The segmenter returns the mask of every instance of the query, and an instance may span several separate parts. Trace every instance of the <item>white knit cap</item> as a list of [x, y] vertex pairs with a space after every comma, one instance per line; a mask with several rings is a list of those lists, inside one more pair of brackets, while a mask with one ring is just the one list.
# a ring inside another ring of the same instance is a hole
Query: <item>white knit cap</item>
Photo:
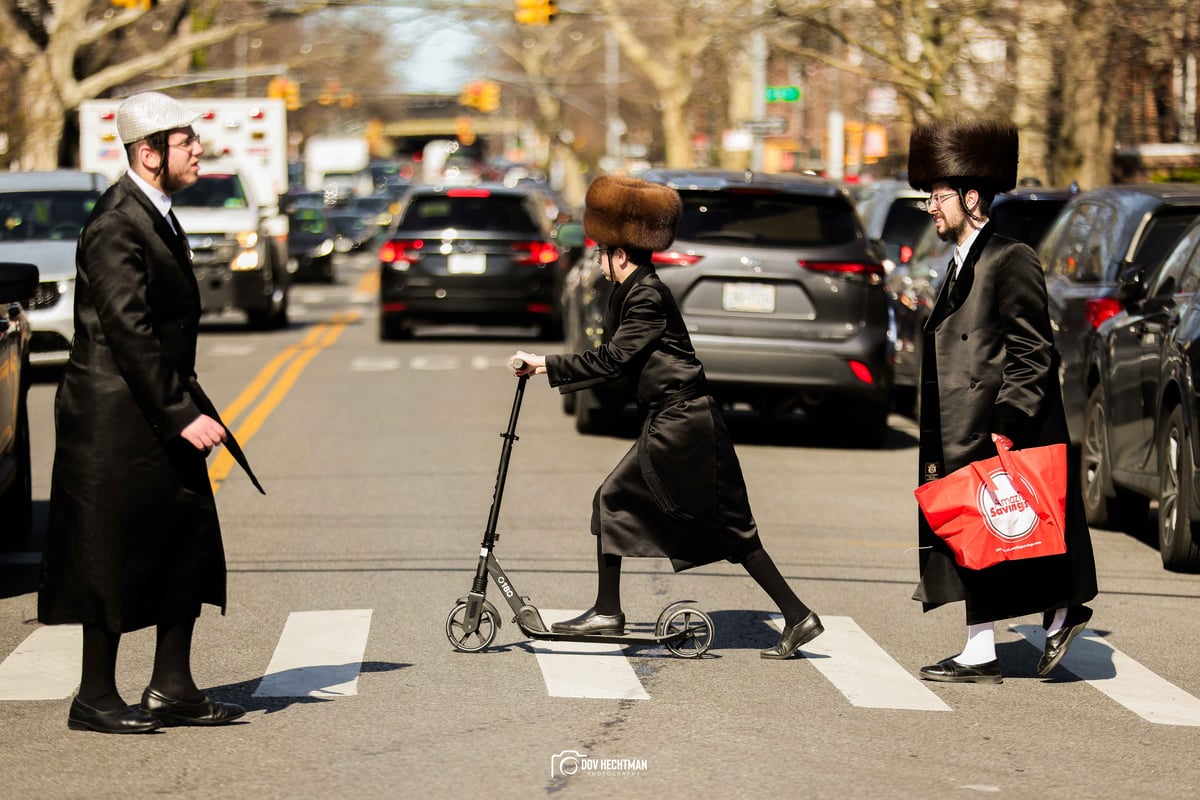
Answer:
[[201, 115], [189, 110], [176, 100], [164, 94], [155, 92], [145, 92], [129, 96], [119, 105], [116, 115], [118, 133], [123, 143], [127, 145], [141, 140], [157, 132], [173, 130], [191, 125]]

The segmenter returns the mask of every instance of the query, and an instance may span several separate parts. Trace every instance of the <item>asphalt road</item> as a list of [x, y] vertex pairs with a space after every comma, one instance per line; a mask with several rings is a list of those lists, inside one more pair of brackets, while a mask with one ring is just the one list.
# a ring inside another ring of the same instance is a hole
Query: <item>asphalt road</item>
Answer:
[[[960, 607], [924, 614], [910, 598], [915, 578], [915, 427], [897, 415], [885, 450], [839, 449], [828, 435], [733, 414], [731, 423], [763, 541], [797, 591], [826, 620], [827, 633], [789, 662], [762, 661], [756, 651], [775, 642], [771, 604], [739, 567], [723, 563], [676, 575], [658, 561], [627, 561], [622, 593], [628, 618], [651, 623], [671, 600], [690, 599], [712, 616], [716, 641], [707, 656], [689, 661], [658, 648], [589, 652], [587, 647], [533, 643], [517, 630], [495, 584], [488, 588], [503, 625], [486, 653], [457, 653], [444, 635], [446, 616], [470, 587], [516, 383], [503, 362], [513, 350], [545, 348], [520, 329], [423, 331], [412, 341], [380, 344], [365, 257], [343, 264], [340, 285], [298, 287], [289, 330], [250, 334], [233, 317], [206, 324], [200, 345], [200, 379], [238, 433], [268, 493], [264, 498], [218, 453], [210, 460], [227, 548], [230, 605], [226, 617], [207, 608], [197, 627], [194, 662], [197, 678], [214, 696], [246, 705], [246, 721], [220, 729], [176, 728], [133, 738], [68, 731], [65, 723], [77, 660], [69, 630], [36, 626], [35, 555], [8, 554], [0, 568], [0, 796], [48, 798], [202, 797], [305, 798], [581, 797], [1036, 798], [1176, 798], [1193, 796], [1200, 781], [1200, 673], [1194, 668], [1200, 632], [1200, 577], [1165, 573], [1154, 547], [1127, 534], [1094, 531], [1101, 587], [1091, 628], [1049, 680], [1036, 677], [1037, 618], [997, 626], [1005, 682], [998, 686], [927, 684], [913, 678], [919, 667], [959, 651], [964, 632]], [[594, 543], [588, 532], [592, 493], [632, 440], [577, 435], [556, 394], [539, 377], [529, 383], [503, 501], [497, 554], [516, 588], [549, 616], [588, 607], [594, 595]], [[38, 518], [44, 518], [53, 448], [53, 376], [45, 376], [30, 392]], [[150, 673], [154, 635], [148, 629], [124, 637], [117, 679], [127, 700], [136, 702]]]

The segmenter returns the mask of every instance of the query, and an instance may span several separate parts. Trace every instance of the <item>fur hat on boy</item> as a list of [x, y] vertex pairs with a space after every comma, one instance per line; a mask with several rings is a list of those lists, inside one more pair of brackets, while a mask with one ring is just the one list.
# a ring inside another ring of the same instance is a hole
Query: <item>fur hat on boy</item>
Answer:
[[666, 186], [631, 178], [612, 176], [601, 176], [592, 182], [586, 194], [583, 222], [585, 232], [588, 237], [604, 245], [631, 249], [655, 251], [666, 250], [674, 240], [677, 226], [682, 210], [682, 202], [677, 191]]

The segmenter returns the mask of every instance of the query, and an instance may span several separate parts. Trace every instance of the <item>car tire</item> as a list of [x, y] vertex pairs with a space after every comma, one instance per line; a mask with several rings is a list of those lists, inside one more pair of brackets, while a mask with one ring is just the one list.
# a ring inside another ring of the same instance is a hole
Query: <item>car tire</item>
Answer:
[[575, 410], [575, 426], [578, 433], [590, 435], [605, 435], [614, 432], [617, 426], [619, 411], [605, 405], [597, 399], [595, 393], [590, 390], [583, 390], [575, 394], [581, 395], [576, 399]]
[[16, 464], [12, 481], [0, 500], [0, 517], [3, 521], [3, 547], [22, 547], [26, 545], [32, 530], [32, 494], [30, 438], [26, 394], [27, 388], [22, 386], [15, 435], [14, 457]]
[[1200, 572], [1200, 551], [1191, 514], [1194, 472], [1188, 435], [1184, 425], [1181, 407], [1176, 406], [1169, 414], [1160, 434], [1159, 453], [1159, 495], [1158, 526], [1160, 554], [1164, 568], [1172, 571], [1193, 573]]
[[396, 314], [381, 314], [379, 321], [379, 336], [381, 341], [394, 341], [412, 338], [412, 330], [403, 316]]
[[1090, 525], [1111, 530], [1133, 531], [1145, 520], [1149, 503], [1147, 498], [1121, 487], [1114, 487], [1111, 497], [1106, 488], [1110, 483], [1111, 464], [1108, 450], [1107, 415], [1100, 388], [1096, 386], [1089, 395], [1084, 412], [1084, 424], [1080, 452], [1080, 482], [1086, 519]]

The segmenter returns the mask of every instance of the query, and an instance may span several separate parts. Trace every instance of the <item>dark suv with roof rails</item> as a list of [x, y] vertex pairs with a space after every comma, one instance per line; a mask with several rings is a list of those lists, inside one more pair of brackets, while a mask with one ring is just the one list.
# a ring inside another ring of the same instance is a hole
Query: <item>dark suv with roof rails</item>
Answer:
[[[768, 415], [802, 411], [807, 417], [835, 426], [842, 441], [872, 447], [884, 443], [892, 384], [893, 335], [892, 318], [880, 261], [872, 254], [850, 195], [841, 185], [820, 178], [730, 171], [653, 169], [640, 173], [638, 178], [676, 188], [684, 204], [673, 247], [652, 257], [657, 272], [675, 296], [715, 397], [726, 405], [744, 403]], [[600, 278], [594, 247], [568, 278], [564, 302], [568, 350], [578, 351], [598, 346], [605, 338], [603, 318], [610, 287]], [[578, 428], [585, 433], [611, 430], [618, 412], [632, 397], [627, 388], [610, 388], [583, 391], [564, 408], [574, 409]]]

